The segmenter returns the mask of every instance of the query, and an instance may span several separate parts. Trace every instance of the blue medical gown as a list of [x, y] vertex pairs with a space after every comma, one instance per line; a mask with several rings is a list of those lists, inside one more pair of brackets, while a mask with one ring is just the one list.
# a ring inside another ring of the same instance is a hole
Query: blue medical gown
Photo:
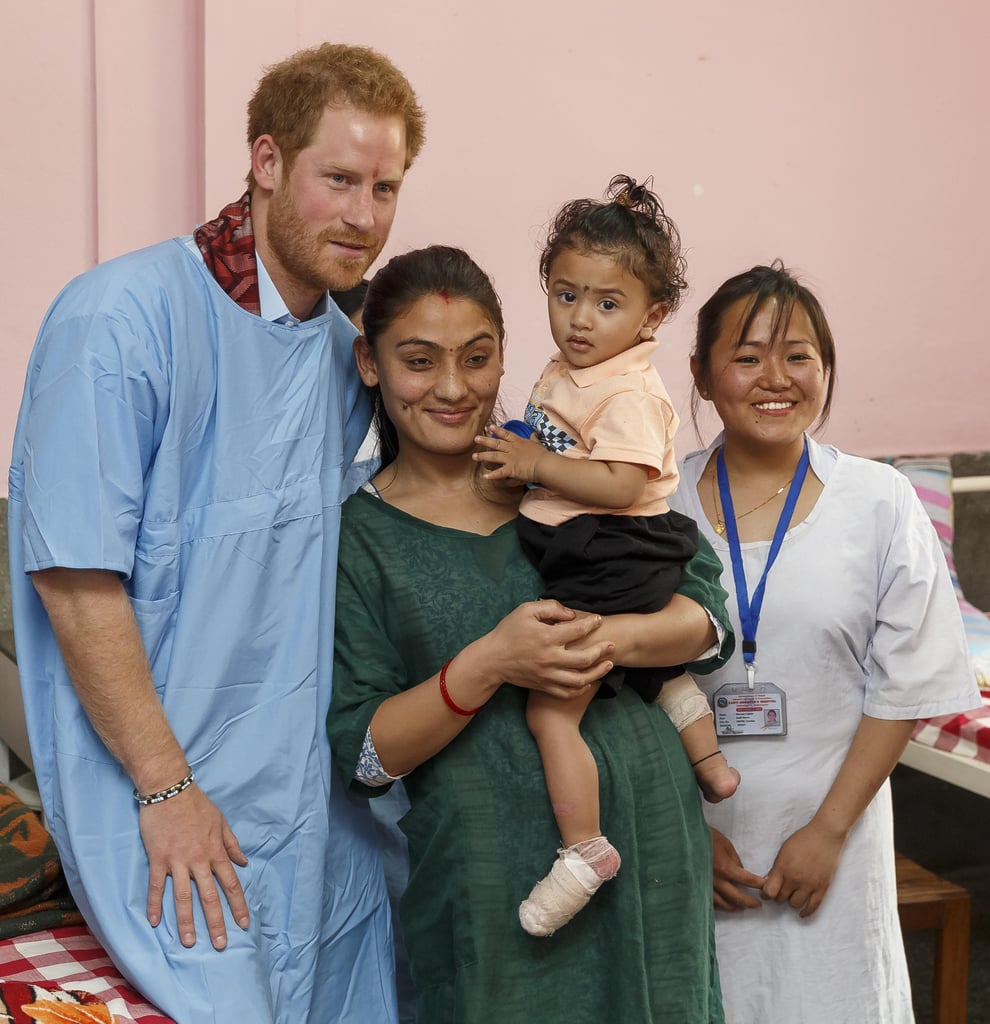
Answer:
[[[395, 1016], [390, 923], [381, 862], [368, 809], [347, 796], [331, 768], [324, 723], [330, 700], [337, 537], [346, 472], [368, 426], [369, 404], [352, 365], [352, 325], [337, 309], [295, 328], [271, 324], [240, 309], [216, 284], [188, 239], [175, 239], [94, 268], [65, 287], [45, 318], [28, 370], [9, 480], [10, 538], [17, 652], [33, 754], [43, 801], [73, 892], [88, 922], [129, 980], [181, 1024], [387, 1022]], [[246, 934], [227, 915], [228, 949], [214, 952], [197, 900], [197, 946], [187, 951], [178, 939], [169, 885], [162, 924], [152, 929], [146, 919], [147, 865], [131, 783], [91, 728], [75, 694], [28, 572], [54, 566], [114, 570], [125, 581], [163, 707], [200, 785], [225, 814], [250, 862], [239, 872], [252, 917]]]

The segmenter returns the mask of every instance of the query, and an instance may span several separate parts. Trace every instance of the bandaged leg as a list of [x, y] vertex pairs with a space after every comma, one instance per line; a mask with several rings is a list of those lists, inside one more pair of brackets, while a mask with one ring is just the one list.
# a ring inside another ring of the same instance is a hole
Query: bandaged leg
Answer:
[[548, 875], [535, 885], [529, 896], [519, 907], [519, 918], [524, 930], [535, 936], [549, 936], [572, 919], [587, 903], [604, 882], [614, 877], [621, 863], [619, 854], [603, 835], [558, 851], [558, 857]]
[[656, 703], [664, 710], [679, 733], [696, 721], [712, 714], [708, 701], [689, 674], [685, 674], [664, 682]]

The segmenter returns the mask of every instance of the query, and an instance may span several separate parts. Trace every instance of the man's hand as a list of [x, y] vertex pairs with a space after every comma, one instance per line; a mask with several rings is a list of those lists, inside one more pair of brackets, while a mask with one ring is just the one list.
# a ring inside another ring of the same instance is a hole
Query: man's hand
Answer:
[[213, 802], [194, 784], [173, 798], [140, 809], [140, 830], [148, 858], [150, 871], [147, 908], [148, 921], [155, 927], [160, 923], [166, 876], [171, 876], [179, 937], [184, 946], [191, 947], [196, 941], [193, 913], [193, 885], [202, 905], [213, 946], [218, 950], [225, 949], [227, 939], [221, 897], [216, 884], [222, 889], [235, 920], [242, 929], [248, 928], [249, 914], [242, 888], [232, 863], [245, 867], [247, 860], [225, 818]]
[[728, 911], [736, 912], [751, 908], [759, 908], [762, 902], [756, 897], [743, 889], [761, 890], [765, 883], [765, 879], [745, 869], [738, 854], [730, 840], [722, 833], [712, 828], [714, 901], [716, 907]]

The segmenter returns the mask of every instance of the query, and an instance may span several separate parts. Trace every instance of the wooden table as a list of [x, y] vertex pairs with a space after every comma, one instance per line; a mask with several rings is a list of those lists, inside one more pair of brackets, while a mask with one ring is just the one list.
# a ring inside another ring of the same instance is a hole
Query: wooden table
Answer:
[[966, 1024], [970, 919], [970, 896], [966, 889], [943, 879], [902, 855], [896, 854], [898, 909], [902, 930], [936, 929], [933, 992], [933, 1024]]

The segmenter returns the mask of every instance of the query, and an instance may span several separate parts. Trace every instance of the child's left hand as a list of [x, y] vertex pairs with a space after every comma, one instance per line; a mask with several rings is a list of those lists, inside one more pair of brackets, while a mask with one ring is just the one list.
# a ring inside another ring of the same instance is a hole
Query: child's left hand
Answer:
[[481, 475], [487, 480], [514, 480], [520, 483], [538, 482], [539, 478], [537, 467], [540, 461], [549, 454], [540, 442], [532, 438], [524, 439], [513, 433], [497, 426], [491, 428], [491, 436], [475, 436], [475, 442], [487, 450], [473, 454], [473, 459], [493, 467]]

